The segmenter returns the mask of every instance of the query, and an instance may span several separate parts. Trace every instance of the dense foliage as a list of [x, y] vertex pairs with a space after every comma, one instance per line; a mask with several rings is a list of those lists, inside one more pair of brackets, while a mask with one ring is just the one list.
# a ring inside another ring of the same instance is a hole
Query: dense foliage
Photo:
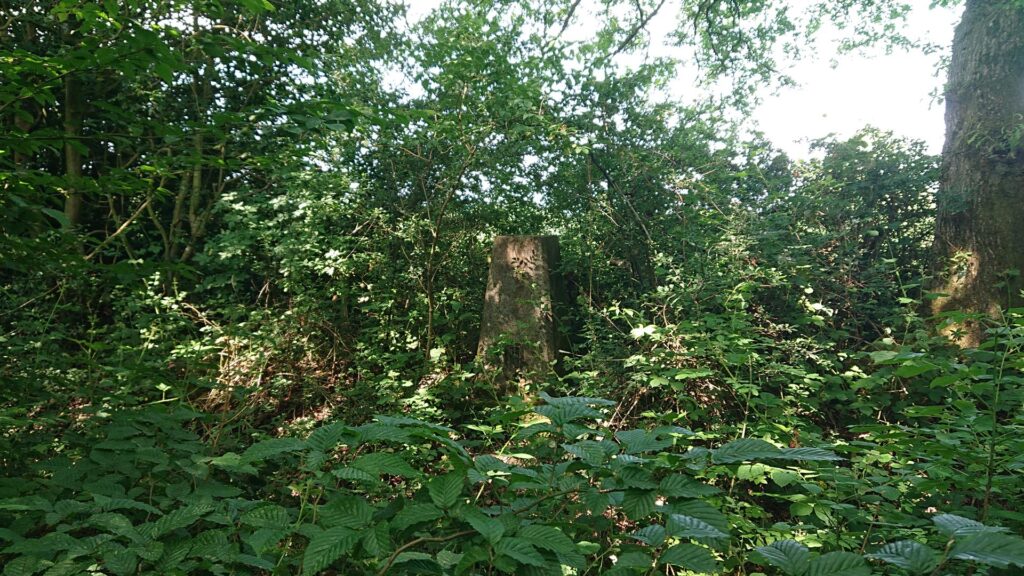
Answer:
[[[963, 321], [963, 313], [925, 318], [939, 161], [920, 144], [877, 129], [816, 142], [816, 159], [794, 162], [734, 120], [749, 102], [744, 80], [780, 80], [768, 54], [829, 17], [867, 18], [857, 31], [901, 42], [890, 3], [829, 2], [800, 20], [773, 2], [683, 2], [679, 42], [693, 49], [709, 83], [731, 74], [739, 89], [687, 107], [659, 97], [675, 63], [655, 59], [625, 67], [616, 57], [637, 49], [660, 4], [600, 2], [602, 29], [573, 35], [581, 2], [448, 1], [417, 23], [404, 20], [404, 7], [383, 1], [0, 1], [0, 542], [3, 575], [62, 574], [785, 574], [791, 576], [1015, 573], [1024, 563], [1024, 514], [1015, 507], [1024, 492], [1024, 309], [1006, 309], [977, 348], [960, 349], [933, 329]], [[561, 373], [517, 382], [517, 396], [504, 395], [476, 350], [491, 241], [496, 234], [559, 234], [570, 308], [562, 319], [567, 344]]]

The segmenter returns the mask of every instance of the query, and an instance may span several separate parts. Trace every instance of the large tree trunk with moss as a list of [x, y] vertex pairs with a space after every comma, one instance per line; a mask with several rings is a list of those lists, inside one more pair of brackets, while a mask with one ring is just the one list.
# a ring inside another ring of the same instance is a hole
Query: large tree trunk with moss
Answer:
[[[1024, 83], [1024, 5], [1018, 0], [968, 0], [962, 20], [956, 29], [946, 95], [946, 138], [943, 154], [943, 173], [939, 192], [935, 245], [937, 261], [935, 291], [944, 295], [933, 301], [932, 311], [936, 313], [958, 310], [998, 317], [1004, 307], [1022, 305], [1020, 271], [1024, 269]], [[965, 346], [977, 345], [984, 333], [984, 322], [963, 321], [947, 326], [956, 341]]]

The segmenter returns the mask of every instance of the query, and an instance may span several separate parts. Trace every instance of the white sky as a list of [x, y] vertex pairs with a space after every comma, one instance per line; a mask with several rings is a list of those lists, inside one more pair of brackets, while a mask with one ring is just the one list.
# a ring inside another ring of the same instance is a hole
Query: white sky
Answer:
[[[940, 154], [944, 136], [944, 103], [933, 101], [933, 91], [940, 90], [945, 81], [945, 70], [936, 70], [941, 54], [926, 55], [919, 52], [895, 52], [886, 56], [883, 49], [873, 49], [865, 55], [851, 54], [839, 58], [837, 67], [830, 66], [830, 56], [798, 63], [791, 73], [801, 86], [781, 91], [778, 95], [766, 99], [755, 113], [756, 121], [771, 140], [794, 157], [806, 157], [808, 147], [800, 141], [824, 136], [830, 132], [847, 137], [866, 125], [893, 131], [898, 135], [926, 141], [930, 153]], [[928, 9], [929, 0], [915, 0], [916, 6], [908, 21], [907, 33], [949, 48], [962, 9]]]
[[[841, 137], [848, 136], [867, 125], [892, 131], [898, 135], [926, 141], [930, 153], [940, 153], [944, 134], [943, 103], [933, 101], [933, 93], [943, 85], [945, 72], [936, 70], [941, 54], [897, 51], [887, 55], [882, 47], [837, 57], [832, 46], [838, 37], [836, 31], [822, 30], [817, 58], [805, 58], [788, 70], [799, 86], [780, 90], [778, 94], [765, 96], [763, 104], [755, 110], [749, 128], [759, 128], [774, 143], [795, 159], [808, 157], [808, 141], [834, 133]], [[914, 7], [904, 32], [909, 37], [922, 39], [949, 48], [962, 8], [929, 9], [930, 0], [909, 0]], [[664, 45], [665, 34], [676, 22], [670, 13], [654, 19], [649, 28], [652, 56], [674, 55], [673, 49]], [[683, 95], [689, 100], [700, 96], [693, 90], [693, 81], [681, 75], [670, 87], [666, 96]], [[408, 0], [410, 22], [416, 22], [438, 4], [439, 0]], [[588, 33], [598, 27], [583, 24], [565, 33], [567, 38]], [[623, 64], [637, 61], [641, 56], [626, 56]], [[794, 0], [795, 6], [808, 0]]]

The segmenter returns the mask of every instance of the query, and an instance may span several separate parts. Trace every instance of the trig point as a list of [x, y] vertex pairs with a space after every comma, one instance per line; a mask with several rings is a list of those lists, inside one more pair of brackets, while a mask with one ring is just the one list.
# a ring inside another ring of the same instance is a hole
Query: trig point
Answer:
[[481, 323], [477, 356], [484, 365], [500, 371], [499, 379], [504, 382], [532, 381], [550, 374], [559, 356], [559, 346], [562, 341], [558, 323], [557, 311], [565, 304], [564, 287], [559, 271], [560, 250], [557, 236], [516, 235], [496, 237], [494, 241]]

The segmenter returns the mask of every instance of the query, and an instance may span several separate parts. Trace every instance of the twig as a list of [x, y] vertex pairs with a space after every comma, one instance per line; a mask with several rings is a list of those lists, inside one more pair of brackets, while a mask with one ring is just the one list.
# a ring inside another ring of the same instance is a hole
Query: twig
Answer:
[[126, 219], [116, 231], [110, 235], [102, 242], [89, 254], [83, 259], [90, 260], [95, 256], [114, 239], [124, 232], [132, 222], [142, 214], [142, 213], [148, 206], [153, 197], [149, 196], [145, 201], [130, 217]]
[[442, 537], [421, 537], [408, 542], [397, 548], [388, 559], [382, 568], [377, 572], [378, 576], [382, 576], [386, 574], [389, 569], [400, 554], [406, 550], [420, 544], [431, 542], [444, 542], [476, 533], [476, 530], [465, 530]]
[[641, 21], [635, 26], [629, 34], [610, 56], [614, 56], [618, 54], [628, 47], [640, 32], [644, 29], [653, 18], [662, 8], [666, 3], [667, 0], [662, 0], [658, 6], [653, 9], [650, 13], [642, 17]]

